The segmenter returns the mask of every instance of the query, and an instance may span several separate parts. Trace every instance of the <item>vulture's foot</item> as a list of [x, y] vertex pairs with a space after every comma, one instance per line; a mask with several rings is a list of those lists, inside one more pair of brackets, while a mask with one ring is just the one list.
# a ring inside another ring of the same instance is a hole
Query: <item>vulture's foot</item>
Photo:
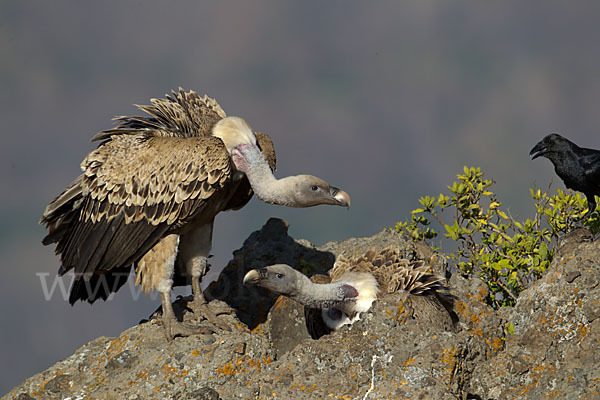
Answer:
[[191, 324], [186, 322], [182, 322], [178, 321], [175, 317], [163, 316], [162, 322], [164, 326], [165, 330], [165, 334], [168, 341], [172, 341], [175, 336], [180, 336], [185, 337], [195, 335], [204, 335], [216, 333], [213, 329], [205, 326], [195, 326]]
[[194, 313], [194, 316], [199, 318], [202, 317], [207, 320], [216, 327], [223, 330], [230, 332], [233, 330], [230, 324], [222, 318], [219, 318], [218, 315], [228, 314], [232, 314], [234, 312], [230, 307], [217, 309], [216, 311], [213, 311], [210, 306], [205, 300], [203, 294], [197, 297], [195, 296], [191, 304], [191, 308]]

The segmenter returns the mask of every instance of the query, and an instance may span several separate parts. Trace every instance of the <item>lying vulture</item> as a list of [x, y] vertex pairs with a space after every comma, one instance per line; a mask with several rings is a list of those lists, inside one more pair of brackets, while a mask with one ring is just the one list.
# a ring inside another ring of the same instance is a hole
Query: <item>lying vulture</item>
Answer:
[[545, 137], [532, 148], [529, 154], [532, 160], [538, 157], [544, 157], [550, 160], [554, 166], [555, 172], [563, 181], [566, 187], [573, 190], [583, 192], [587, 198], [588, 206], [588, 210], [583, 218], [586, 218], [596, 210], [596, 203], [595, 196], [600, 196], [600, 150], [579, 147], [574, 143], [558, 134], [554, 133]]
[[174, 280], [191, 279], [194, 300], [192, 306], [194, 313], [203, 316], [217, 326], [228, 329], [208, 308], [200, 287], [200, 280], [207, 270], [207, 259], [211, 246], [214, 219], [219, 212], [243, 207], [255, 193], [259, 199], [268, 203], [294, 207], [308, 207], [325, 204], [349, 207], [350, 199], [347, 193], [331, 186], [320, 178], [308, 175], [292, 176], [277, 180], [273, 175], [276, 159], [272, 141], [266, 134], [253, 132], [241, 117], [227, 117], [216, 100], [180, 89], [163, 99], [151, 99], [151, 105], [137, 106], [148, 116], [125, 116], [116, 118], [120, 123], [114, 128], [99, 133], [91, 140], [102, 142], [81, 162], [83, 173], [46, 207], [40, 222], [46, 225], [49, 234], [43, 239], [43, 244], [57, 243], [56, 252], [61, 258], [60, 276], [73, 269], [75, 276], [68, 302], [104, 300], [125, 283], [133, 264], [137, 275], [136, 281], [146, 292], [157, 289], [161, 297], [167, 339], [205, 332], [200, 329], [176, 320], [170, 299], [170, 293]]
[[378, 253], [371, 249], [362, 256], [348, 259], [342, 256], [338, 257], [332, 269], [328, 271], [328, 275], [314, 275], [310, 279], [300, 272], [285, 264], [277, 264], [249, 271], [244, 278], [244, 284], [261, 286], [275, 293], [284, 295], [304, 305], [307, 329], [311, 336], [316, 339], [344, 325], [352, 323], [359, 319], [360, 313], [368, 310], [381, 291], [385, 294], [403, 290], [415, 295], [433, 296], [453, 316], [454, 297], [445, 284], [444, 279], [430, 273], [423, 261], [409, 261], [401, 257], [397, 248], [389, 247]]

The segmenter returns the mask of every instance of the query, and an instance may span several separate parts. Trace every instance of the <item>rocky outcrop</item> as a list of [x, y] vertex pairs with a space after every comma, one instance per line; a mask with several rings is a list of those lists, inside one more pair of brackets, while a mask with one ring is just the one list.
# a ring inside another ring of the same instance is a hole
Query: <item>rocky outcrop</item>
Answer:
[[597, 242], [591, 242], [584, 236], [574, 235], [562, 246], [545, 276], [520, 294], [516, 306], [502, 311], [507, 329], [504, 349], [494, 357], [480, 364], [473, 370], [470, 391], [478, 394], [483, 398], [501, 399], [506, 398], [530, 398], [583, 399], [600, 398], [600, 250]]
[[[405, 241], [396, 233], [386, 230], [370, 238], [350, 239], [316, 248], [307, 242], [288, 237], [286, 222], [271, 218], [262, 229], [249, 237], [208, 292], [216, 309], [222, 309], [225, 302], [235, 310], [235, 316], [226, 316], [238, 330], [166, 341], [158, 319], [130, 328], [116, 338], [99, 338], [78, 349], [72, 356], [24, 382], [6, 395], [10, 399], [314, 399], [333, 398], [347, 399], [406, 398], [445, 399], [600, 398], [600, 250], [595, 242], [580, 242], [581, 235], [568, 240], [543, 278], [521, 294], [515, 307], [496, 311], [485, 305], [486, 285], [478, 279], [467, 280], [454, 273], [448, 283], [457, 296], [456, 311], [460, 321], [454, 325], [446, 312], [425, 298], [398, 293], [380, 298], [359, 322], [316, 340], [310, 339], [305, 327], [302, 307], [287, 299], [278, 299], [259, 288], [242, 288], [241, 282], [246, 270], [282, 261], [310, 273], [328, 269], [338, 254], [359, 254], [370, 248], [382, 249], [390, 245], [398, 247], [407, 258], [426, 258], [438, 274], [446, 274], [446, 260], [427, 249]], [[193, 314], [184, 312], [184, 320], [193, 320]], [[185, 310], [185, 299], [180, 299], [181, 310]]]

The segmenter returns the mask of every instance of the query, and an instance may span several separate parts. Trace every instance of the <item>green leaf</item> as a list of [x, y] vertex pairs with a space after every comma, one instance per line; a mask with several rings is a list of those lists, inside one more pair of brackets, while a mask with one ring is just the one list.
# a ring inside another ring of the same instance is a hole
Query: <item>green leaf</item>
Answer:
[[507, 333], [511, 335], [514, 335], [515, 333], [514, 327], [512, 322], [510, 322], [509, 324], [508, 322], [507, 329]]
[[542, 242], [539, 247], [538, 252], [538, 254], [541, 260], [547, 260], [549, 252], [548, 253], [548, 248], [545, 242]]

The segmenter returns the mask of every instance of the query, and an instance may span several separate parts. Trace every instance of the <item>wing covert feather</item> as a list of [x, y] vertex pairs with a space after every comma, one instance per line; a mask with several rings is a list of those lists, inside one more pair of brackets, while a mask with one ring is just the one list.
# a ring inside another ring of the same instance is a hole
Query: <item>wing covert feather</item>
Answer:
[[257, 142], [258, 146], [264, 155], [273, 173], [276, 169], [276, 158], [274, 146], [271, 138], [267, 134], [260, 132], [254, 132]]
[[[115, 217], [121, 210], [125, 210], [125, 223], [137, 222], [145, 219], [154, 226], [164, 222], [170, 225], [191, 217], [214, 192], [224, 187], [231, 176], [231, 160], [221, 140], [214, 137], [188, 138], [162, 138], [158, 137], [146, 138], [139, 136], [120, 136], [113, 138], [88, 155], [82, 164], [84, 175], [82, 182], [83, 191], [90, 194], [92, 201], [88, 203], [83, 211], [83, 219], [97, 222]], [[195, 207], [190, 204], [182, 205], [189, 202], [194, 203]]]

